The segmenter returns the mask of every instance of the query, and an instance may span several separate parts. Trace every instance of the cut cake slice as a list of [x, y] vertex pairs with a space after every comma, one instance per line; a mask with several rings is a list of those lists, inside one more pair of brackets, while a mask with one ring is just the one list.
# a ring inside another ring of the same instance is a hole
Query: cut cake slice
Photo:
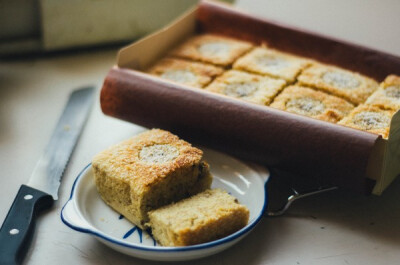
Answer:
[[219, 239], [229, 235], [239, 230], [248, 224], [249, 216], [249, 210], [245, 206], [240, 204], [236, 198], [230, 195], [225, 191], [218, 189], [212, 189], [203, 192], [173, 204], [162, 207], [149, 213], [150, 221], [150, 225], [154, 237], [162, 246], [185, 246], [203, 243]]
[[208, 164], [202, 161], [202, 151], [181, 140], [176, 136], [166, 131], [153, 129], [111, 147], [95, 156], [92, 163], [96, 186], [103, 200], [110, 206], [142, 229], [146, 229], [145, 224], [148, 220], [148, 211], [185, 198], [209, 188], [212, 181]]

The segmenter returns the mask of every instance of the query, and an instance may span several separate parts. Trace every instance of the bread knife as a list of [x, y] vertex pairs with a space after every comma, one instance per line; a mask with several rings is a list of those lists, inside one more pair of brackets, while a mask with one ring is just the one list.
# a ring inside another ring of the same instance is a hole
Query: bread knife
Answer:
[[35, 227], [35, 218], [40, 211], [51, 207], [54, 201], [58, 199], [58, 191], [63, 173], [69, 161], [69, 159], [85, 124], [93, 101], [94, 87], [86, 87], [72, 92], [47, 146], [36, 166], [26, 185], [21, 186], [7, 215], [0, 229], [0, 265], [12, 265], [21, 263], [29, 247]]

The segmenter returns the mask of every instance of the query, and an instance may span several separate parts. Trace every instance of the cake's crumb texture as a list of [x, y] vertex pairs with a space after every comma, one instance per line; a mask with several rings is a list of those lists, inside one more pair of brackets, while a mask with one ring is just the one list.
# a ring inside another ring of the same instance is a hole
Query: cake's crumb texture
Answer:
[[144, 225], [148, 220], [147, 212], [162, 206], [185, 198], [209, 188], [212, 181], [208, 164], [202, 161], [202, 151], [181, 140], [176, 136], [166, 131], [155, 129], [145, 132], [111, 147], [96, 155], [92, 160], [92, 164], [96, 186], [103, 200], [133, 223], [144, 229]]
[[271, 78], [235, 70], [231, 70], [226, 72], [211, 83], [206, 89], [206, 90], [241, 99], [263, 105], [269, 104], [272, 100], [283, 88], [286, 82], [283, 80], [275, 79]]
[[284, 89], [282, 93], [278, 95], [270, 106], [276, 108], [287, 111], [331, 122], [337, 122], [350, 112], [354, 107], [352, 104], [340, 98], [318, 91], [313, 90], [313, 89], [296, 85], [292, 85]]
[[149, 213], [150, 221], [150, 226], [152, 229], [152, 234], [159, 243], [164, 246], [185, 246], [203, 243], [215, 240], [229, 235], [239, 230], [248, 224], [249, 216], [249, 210], [238, 202], [238, 200], [224, 191], [219, 189], [212, 189], [203, 192], [173, 204], [162, 207]]
[[149, 163], [155, 163], [153, 164], [164, 163], [169, 162], [177, 158], [179, 154], [179, 150], [175, 147], [168, 144], [154, 144], [156, 145], [146, 146], [142, 148], [139, 154], [139, 159], [142, 161]]
[[376, 105], [382, 108], [386, 109], [390, 109], [399, 110], [400, 108], [400, 77], [395, 75], [389, 75], [380, 85], [379, 89], [370, 96], [366, 102], [366, 104], [372, 105]]
[[178, 59], [170, 58], [164, 58], [148, 70], [149, 73], [174, 82], [198, 88], [202, 88], [208, 84], [212, 81], [214, 77], [219, 75], [223, 72], [222, 68], [207, 64], [196, 62], [192, 62]]
[[308, 86], [345, 99], [357, 105], [364, 102], [378, 87], [378, 83], [374, 80], [363, 75], [336, 67], [319, 64], [313, 64], [312, 66], [304, 70], [300, 75], [298, 79], [300, 85]]
[[234, 69], [236, 69], [251, 72], [276, 78], [285, 79], [289, 84], [295, 81], [298, 74], [305, 68], [310, 64], [310, 61], [296, 56], [291, 55], [287, 53], [280, 52], [275, 50], [263, 47], [259, 47], [254, 49], [250, 52], [236, 61], [234, 65]]
[[361, 130], [367, 131], [373, 133], [382, 135], [383, 138], [388, 138], [389, 134], [390, 121], [395, 111], [393, 110], [386, 110], [382, 109], [377, 106], [369, 105], [360, 105], [353, 110], [350, 114], [339, 122], [340, 124]]
[[251, 43], [226, 37], [218, 35], [206, 34], [204, 35], [198, 35], [191, 38], [186, 41], [181, 45], [172, 51], [170, 55], [182, 58], [209, 63], [222, 66], [226, 66], [230, 65], [239, 57], [246, 52], [251, 49], [253, 45]]

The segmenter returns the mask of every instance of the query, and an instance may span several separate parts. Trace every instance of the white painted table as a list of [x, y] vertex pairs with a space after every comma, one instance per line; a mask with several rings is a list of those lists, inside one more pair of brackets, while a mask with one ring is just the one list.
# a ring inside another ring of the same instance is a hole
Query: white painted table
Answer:
[[[398, 264], [400, 259], [400, 181], [398, 180], [380, 197], [365, 197], [337, 191], [305, 199], [294, 204], [287, 215], [279, 218], [265, 218], [251, 234], [236, 246], [215, 256], [193, 262], [191, 264], [368, 264]], [[103, 78], [115, 61], [116, 49], [92, 52], [58, 55], [40, 59], [30, 59], [0, 63], [0, 167], [2, 171], [0, 182], [0, 222], [3, 221], [20, 185], [26, 182], [49, 138], [71, 90], [85, 84], [96, 84], [99, 91]], [[142, 131], [141, 127], [104, 116], [101, 112], [97, 95], [97, 99], [85, 129], [65, 173], [60, 191], [60, 198], [52, 209], [42, 214], [37, 223], [37, 228], [31, 249], [24, 264], [59, 264], [157, 264], [122, 255], [104, 246], [92, 237], [71, 230], [62, 223], [59, 216], [61, 208], [68, 198], [73, 181], [82, 168], [90, 161], [92, 156], [109, 145]], [[238, 5], [254, 13], [301, 26], [330, 35], [344, 38], [400, 55], [399, 24], [400, 1], [363, 1], [359, 0], [345, 1], [249, 1], [239, 1]], [[387, 26], [382, 29], [376, 27], [379, 23]], [[370, 17], [374, 12], [382, 17]], [[307, 16], [303, 14], [308, 7], [309, 12]], [[323, 14], [329, 9], [329, 17]], [[334, 2], [338, 9], [333, 9]]]

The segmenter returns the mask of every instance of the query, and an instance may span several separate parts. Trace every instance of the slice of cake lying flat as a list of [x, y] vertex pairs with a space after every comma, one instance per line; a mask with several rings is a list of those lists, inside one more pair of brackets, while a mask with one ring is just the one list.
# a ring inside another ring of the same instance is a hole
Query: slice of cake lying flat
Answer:
[[162, 207], [162, 208], [149, 212], [150, 224], [154, 238], [163, 246], [185, 246], [198, 244], [215, 240], [229, 235], [239, 230], [248, 224], [249, 216], [249, 210], [244, 206], [239, 204], [238, 200], [224, 191], [219, 189], [207, 190], [192, 197], [173, 204]]
[[215, 80], [207, 87], [205, 89], [209, 91], [226, 95], [232, 97], [263, 105], [269, 104], [276, 95], [282, 90], [286, 83], [284, 80], [278, 79], [274, 79], [269, 77], [257, 75], [235, 70], [229, 70]]
[[234, 64], [233, 68], [258, 74], [265, 75], [276, 78], [283, 79], [290, 83], [294, 82], [298, 74], [305, 68], [310, 65], [310, 61], [287, 53], [277, 51], [269, 48], [264, 47], [256, 48], [244, 56], [238, 59]]
[[373, 133], [382, 135], [383, 138], [388, 138], [389, 134], [390, 126], [391, 119], [395, 111], [393, 110], [383, 110], [377, 106], [367, 105], [359, 105], [347, 116], [341, 120], [338, 124], [344, 125], [350, 127], [361, 130], [367, 131]]
[[217, 35], [207, 34], [202, 35], [198, 35], [191, 38], [186, 41], [181, 45], [172, 51], [171, 55], [177, 57], [209, 63], [225, 67], [231, 64], [240, 56], [252, 48], [252, 44], [248, 42]]
[[298, 79], [300, 85], [308, 86], [345, 99], [356, 105], [362, 103], [378, 88], [378, 84], [375, 80], [357, 73], [342, 69], [337, 67], [320, 64], [315, 64], [302, 72]]
[[270, 106], [279, 109], [294, 113], [311, 117], [318, 119], [335, 123], [342, 119], [346, 115], [355, 107], [353, 105], [343, 99], [306, 87], [296, 85], [292, 85], [284, 89], [282, 93], [278, 95]]
[[202, 151], [181, 140], [176, 136], [166, 131], [153, 129], [116, 145], [100, 153], [94, 157], [92, 163], [95, 181], [98, 191], [105, 202], [132, 222], [144, 230], [148, 219], [148, 211], [152, 210], [201, 192], [209, 188], [212, 181], [208, 164], [202, 161]]
[[222, 68], [207, 64], [197, 62], [193, 62], [177, 59], [169, 58], [165, 58], [155, 64], [152, 68], [148, 70], [149, 73], [174, 82], [194, 87], [201, 88], [211, 82], [214, 77], [219, 75], [223, 72]]
[[366, 104], [371, 105], [376, 105], [384, 109], [389, 109], [400, 110], [400, 76], [393, 75], [389, 75], [381, 84], [378, 90], [371, 95], [366, 102]]

